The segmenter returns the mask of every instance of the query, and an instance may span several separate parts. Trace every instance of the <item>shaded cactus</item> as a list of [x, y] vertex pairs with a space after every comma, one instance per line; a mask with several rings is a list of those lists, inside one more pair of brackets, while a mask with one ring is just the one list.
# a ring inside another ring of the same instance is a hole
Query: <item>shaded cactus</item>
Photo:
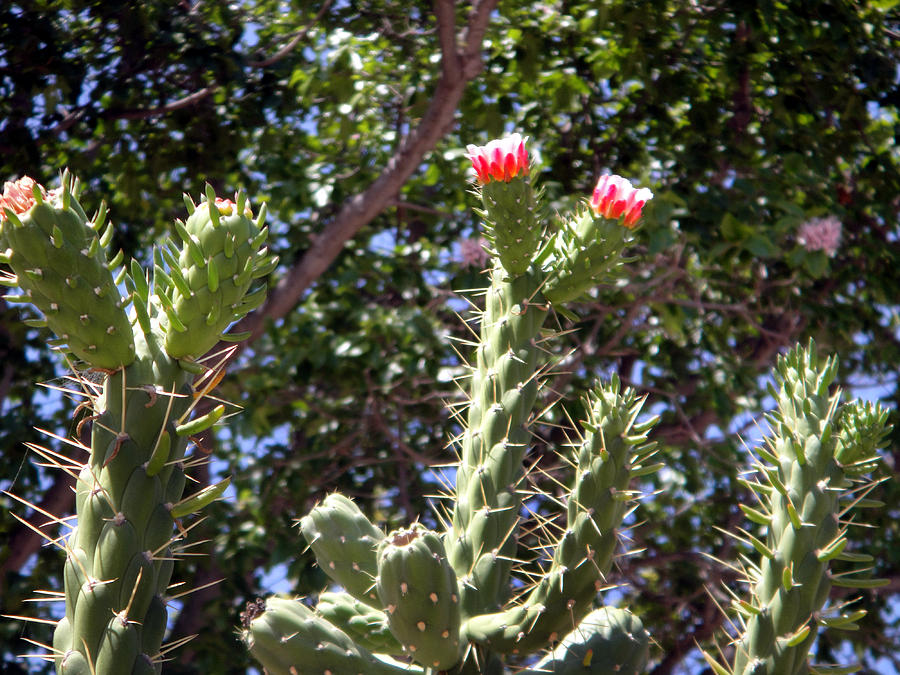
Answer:
[[620, 675], [624, 673], [644, 673], [649, 658], [650, 638], [639, 619], [626, 610], [603, 607], [592, 612], [550, 652], [531, 669], [523, 671], [521, 675], [536, 675], [540, 673], [551, 673], [555, 675]]
[[[48, 192], [28, 178], [5, 185], [0, 222], [0, 245], [6, 248], [2, 258], [15, 272], [4, 280], [23, 289], [22, 300], [33, 303], [45, 316], [43, 323], [57, 334], [59, 347], [73, 357], [74, 380], [83, 390], [68, 392], [85, 397], [92, 425], [90, 459], [78, 469], [42, 448], [35, 450], [76, 476], [76, 526], [64, 541], [66, 614], [56, 625], [50, 654], [60, 674], [159, 673], [166, 649], [162, 646], [167, 618], [167, 589], [184, 530], [175, 528], [177, 521], [196, 512], [221, 495], [228, 479], [185, 498], [184, 460], [190, 436], [215, 424], [225, 413], [224, 403], [190, 419], [220, 378], [222, 365], [211, 368], [192, 362], [214, 344], [234, 318], [260, 300], [244, 298], [252, 280], [270, 270], [273, 263], [262, 248], [261, 220], [249, 219], [244, 196], [237, 195], [239, 218], [232, 202], [217, 200], [210, 190], [201, 208], [208, 216], [191, 221], [188, 241], [204, 256], [174, 255], [172, 244], [156, 255], [155, 284], [135, 261], [127, 274], [119, 256], [108, 262], [107, 249], [112, 233], [103, 209], [89, 221], [77, 199], [77, 182], [66, 172], [60, 190]], [[102, 372], [101, 383], [80, 374], [85, 367]], [[117, 287], [123, 279], [130, 295], [124, 299]], [[206, 284], [196, 282], [198, 268], [203, 268]]]

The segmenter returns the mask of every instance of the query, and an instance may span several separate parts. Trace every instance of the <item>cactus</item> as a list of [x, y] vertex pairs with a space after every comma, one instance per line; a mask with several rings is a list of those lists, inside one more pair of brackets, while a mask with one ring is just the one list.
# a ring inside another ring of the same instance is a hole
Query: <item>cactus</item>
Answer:
[[[274, 263], [263, 248], [263, 215], [252, 221], [245, 196], [238, 194], [235, 202], [217, 199], [209, 188], [206, 201], [195, 207], [186, 225], [178, 224], [182, 244], [168, 242], [155, 252], [153, 282], [136, 261], [124, 268], [121, 253], [108, 260], [106, 251], [113, 235], [103, 206], [93, 219], [88, 219], [78, 200], [78, 182], [65, 172], [60, 189], [49, 192], [29, 178], [6, 184], [0, 204], [0, 247], [3, 261], [13, 270], [2, 281], [23, 291], [17, 300], [33, 304], [46, 317], [30, 324], [49, 327], [75, 369], [71, 378], [82, 390], [68, 392], [85, 397], [92, 429], [89, 461], [78, 468], [46, 449], [34, 449], [76, 477], [76, 525], [65, 540], [65, 616], [57, 623], [49, 656], [60, 673], [159, 673], [167, 648], [162, 646], [167, 619], [166, 592], [185, 529], [179, 522], [222, 495], [229, 479], [184, 498], [186, 449], [191, 436], [215, 424], [225, 413], [224, 403], [201, 415], [195, 413], [222, 376], [223, 360], [211, 367], [195, 361], [220, 339], [226, 327], [261, 301], [264, 289], [246, 294], [253, 280], [269, 272]], [[124, 297], [118, 289], [123, 282], [129, 293]], [[86, 370], [101, 374], [100, 384]]]
[[[857, 569], [835, 575], [830, 562], [869, 563], [871, 556], [844, 551], [848, 542], [845, 515], [853, 506], [865, 506], [864, 496], [871, 484], [864, 476], [878, 465], [878, 451], [888, 431], [886, 410], [856, 401], [840, 405], [840, 391], [829, 391], [837, 373], [837, 358], [821, 360], [812, 341], [805, 349], [798, 347], [779, 360], [776, 369], [778, 411], [769, 417], [772, 433], [758, 453], [757, 479], [743, 482], [757, 497], [759, 506], [740, 505], [750, 521], [767, 528], [764, 541], [747, 532], [735, 536], [756, 551], [760, 560], [745, 570], [746, 581], [752, 589], [750, 599], [735, 597], [733, 602], [741, 627], [730, 669], [720, 664], [709, 653], [704, 655], [719, 675], [748, 675], [759, 673], [794, 675], [810, 672], [833, 672], [834, 666], [810, 666], [807, 659], [819, 625], [853, 631], [865, 611], [838, 606], [836, 612], [822, 612], [832, 584], [848, 588], [871, 588], [887, 581], [856, 576]], [[855, 672], [859, 667], [847, 666], [840, 672]]]
[[[531, 187], [525, 141], [517, 135], [484, 146], [468, 148], [478, 179], [487, 236], [494, 258], [469, 387], [470, 399], [460, 446], [452, 510], [445, 532], [432, 532], [419, 524], [384, 535], [349, 499], [333, 493], [300, 520], [301, 529], [323, 570], [346, 591], [322, 593], [315, 611], [301, 599], [273, 599], [247, 616], [243, 638], [269, 673], [321, 673], [301, 646], [278, 649], [270, 626], [292, 610], [306, 618], [310, 631], [295, 623], [296, 636], [287, 641], [311, 643], [327, 621], [333, 645], [371, 624], [372, 634], [356, 641], [345, 658], [334, 653], [327, 666], [331, 672], [355, 672], [363, 650], [380, 644], [381, 655], [427, 672], [503, 672], [503, 660], [539, 653], [575, 629], [547, 664], [582, 664], [586, 657], [577, 643], [617, 645], [622, 638], [644, 645], [622, 662], [636, 669], [646, 660], [647, 645], [638, 621], [581, 622], [590, 613], [618, 545], [616, 531], [632, 507], [631, 479], [654, 470], [653, 444], [646, 441], [654, 420], [636, 423], [644, 400], [616, 381], [598, 386], [585, 400], [586, 416], [567, 458], [576, 471], [567, 501], [566, 527], [556, 540], [545, 542], [552, 554], [530, 574], [533, 581], [525, 587], [512, 576], [520, 554], [517, 535], [523, 516], [524, 466], [541, 382], [551, 363], [543, 343], [553, 335], [544, 325], [550, 310], [623, 273], [622, 254], [650, 190], [635, 190], [621, 179], [552, 232], [540, 225], [539, 197]], [[384, 619], [395, 641], [383, 640]], [[518, 597], [509, 598], [514, 584]]]
[[[545, 345], [554, 335], [544, 325], [551, 311], [568, 316], [565, 305], [602, 283], [614, 283], [627, 272], [626, 249], [651, 193], [617, 176], [601, 176], [592, 195], [573, 215], [547, 227], [531, 183], [525, 140], [517, 135], [467, 150], [475, 170], [492, 261], [468, 388], [469, 398], [451, 495], [452, 508], [437, 514], [445, 529], [436, 533], [418, 523], [385, 535], [346, 497], [332, 493], [298, 522], [325, 574], [343, 587], [312, 598], [271, 598], [245, 615], [243, 638], [270, 675], [373, 672], [476, 673], [638, 674], [648, 663], [651, 642], [639, 619], [626, 609], [596, 606], [618, 547], [617, 530], [635, 505], [634, 481], [660, 468], [650, 436], [655, 419], [638, 421], [644, 400], [616, 379], [596, 385], [585, 399], [585, 416], [569, 449], [559, 449], [574, 474], [563, 501], [565, 524], [557, 536], [544, 536], [530, 565], [522, 562], [518, 534], [527, 521], [525, 463], [541, 382], [551, 365]], [[849, 499], [864, 506], [865, 474], [873, 468], [887, 428], [884, 410], [854, 403], [840, 406], [838, 393], [828, 393], [836, 372], [836, 360], [819, 361], [813, 343], [778, 361], [779, 411], [771, 418], [775, 434], [759, 452], [759, 481], [744, 482], [759, 495], [761, 507], [740, 506], [753, 522], [768, 529], [765, 542], [748, 531], [738, 536], [762, 558], [758, 564], [744, 554], [747, 580], [753, 588], [751, 600], [734, 597], [742, 621], [730, 667], [705, 654], [716, 675], [820, 672], [806, 663], [816, 624], [852, 628], [861, 613], [838, 608], [836, 617], [822, 611], [830, 584], [865, 586], [879, 582], [833, 574], [827, 568], [833, 558], [863, 563], [861, 555], [845, 553], [846, 530], [839, 518]], [[534, 532], [552, 529], [539, 518]]]

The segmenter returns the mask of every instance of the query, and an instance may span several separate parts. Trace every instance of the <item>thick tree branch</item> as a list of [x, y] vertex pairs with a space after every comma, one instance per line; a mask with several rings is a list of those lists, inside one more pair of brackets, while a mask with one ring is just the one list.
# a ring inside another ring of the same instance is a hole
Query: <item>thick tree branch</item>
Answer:
[[267, 320], [285, 317], [299, 302], [303, 293], [328, 268], [351, 238], [395, 200], [403, 185], [420, 164], [424, 157], [449, 130], [466, 85], [480, 72], [482, 65], [480, 55], [481, 43], [497, 0], [486, 0], [474, 6], [463, 34], [462, 49], [456, 49], [456, 41], [446, 38], [447, 24], [453, 17], [453, 3], [449, 0], [437, 0], [436, 9], [442, 54], [442, 74], [431, 97], [431, 104], [417, 127], [404, 139], [396, 153], [390, 159], [377, 179], [364, 191], [348, 199], [334, 219], [320, 234], [301, 260], [287, 272], [270, 294], [267, 302], [261, 309], [240, 322], [233, 332], [249, 331], [251, 336], [244, 346], [260, 336]]

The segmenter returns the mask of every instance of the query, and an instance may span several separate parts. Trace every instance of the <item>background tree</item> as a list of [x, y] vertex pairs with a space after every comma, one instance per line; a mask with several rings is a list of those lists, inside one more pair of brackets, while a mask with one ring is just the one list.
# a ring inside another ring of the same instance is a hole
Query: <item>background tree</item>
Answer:
[[[253, 337], [242, 354], [241, 377], [223, 382], [222, 393], [246, 407], [227, 432], [204, 442], [215, 458], [209, 474], [232, 474], [235, 487], [205, 526], [209, 556], [180, 571], [196, 585], [223, 577], [223, 583], [186, 598], [172, 635], [201, 634], [170, 663], [168, 672], [245, 672], [251, 662], [233, 635], [242, 606], [276, 582], [301, 594], [324, 585], [292, 520], [337, 486], [390, 524], [427, 511], [423, 497], [436, 489], [426, 466], [446, 460], [444, 426], [461, 361], [444, 338], [464, 335], [462, 290], [483, 285], [472, 242], [479, 234], [461, 148], [517, 129], [543, 159], [541, 178], [552, 207], [562, 208], [587, 195], [602, 169], [637, 178], [656, 193], [646, 214], [634, 273], [628, 285], [600, 291], [580, 308], [576, 322], [559, 316], [577, 355], [563, 360], [552, 390], [563, 393], [597, 372], [615, 372], [651, 397], [667, 467], [643, 487], [656, 493], [639, 510], [631, 544], [643, 553], [621, 559], [614, 579], [659, 643], [652, 673], [701, 672], [694, 643], [706, 643], [722, 625], [720, 585], [735, 579], [704, 553], [730, 558], [732, 543], [713, 529], [739, 520], [737, 471], [759, 431], [753, 413], [768, 405], [764, 377], [778, 352], [809, 336], [842, 358], [842, 385], [897, 404], [900, 160], [896, 146], [900, 15], [892, 2], [847, 3], [525, 2], [248, 2], [6, 2], [0, 9], [0, 148], [3, 179], [26, 173], [47, 184], [63, 165], [84, 180], [86, 208], [107, 199], [126, 255], [143, 252], [182, 213], [181, 192], [199, 193], [207, 180], [221, 193], [241, 187], [268, 204], [281, 266], [269, 303], [245, 322]], [[32, 427], [71, 432], [73, 404], [31, 386], [65, 374], [41, 332], [22, 327], [18, 308], [0, 307], [1, 487], [56, 513], [71, 508], [67, 482], [31, 463], [23, 442], [46, 442]], [[857, 535], [876, 556], [874, 573], [891, 581], [862, 600], [871, 613], [848, 644], [819, 641], [822, 661], [835, 649], [854, 650], [870, 672], [883, 672], [900, 651], [896, 599], [900, 591], [899, 490], [889, 479], [873, 495], [887, 503]], [[0, 524], [3, 613], [20, 615], [33, 588], [59, 587], [60, 556], [4, 510]], [[12, 655], [30, 650], [18, 637], [47, 638], [37, 628], [6, 620], [0, 627], [6, 668], [21, 668]], [[550, 423], [531, 451], [536, 459], [560, 435]], [[4, 506], [39, 525], [46, 519], [3, 497]], [[896, 443], [887, 454], [884, 475], [890, 477], [900, 458]]]

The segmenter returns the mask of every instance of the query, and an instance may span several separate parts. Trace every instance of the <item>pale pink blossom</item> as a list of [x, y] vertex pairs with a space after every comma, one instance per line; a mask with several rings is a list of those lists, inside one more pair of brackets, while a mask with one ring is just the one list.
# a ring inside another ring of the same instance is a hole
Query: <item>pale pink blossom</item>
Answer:
[[798, 230], [797, 241], [809, 251], [824, 251], [830, 258], [836, 254], [842, 235], [842, 224], [835, 216], [828, 216], [824, 218], [814, 218], [802, 224]]
[[483, 267], [487, 263], [489, 256], [488, 252], [486, 251], [487, 241], [484, 237], [475, 237], [477, 238], [464, 239], [460, 241], [460, 258], [462, 263], [467, 266]]
[[529, 171], [528, 156], [525, 146], [527, 139], [517, 133], [502, 139], [490, 141], [486, 146], [467, 145], [467, 156], [472, 162], [480, 184], [486, 184], [493, 180], [509, 182], [520, 174], [527, 175]]
[[599, 180], [592, 194], [590, 205], [595, 214], [611, 219], [617, 219], [624, 217], [623, 225], [628, 228], [634, 227], [641, 216], [642, 207], [654, 196], [648, 188], [635, 189], [628, 180], [616, 175], [604, 175]]
[[[9, 209], [14, 213], [18, 215], [26, 212], [35, 204], [34, 189], [36, 182], [31, 178], [27, 176], [23, 177], [13, 182], [5, 182], [3, 192], [0, 196], [0, 219], [5, 219], [5, 209]], [[40, 192], [46, 196], [46, 192], [42, 186], [38, 185]]]

